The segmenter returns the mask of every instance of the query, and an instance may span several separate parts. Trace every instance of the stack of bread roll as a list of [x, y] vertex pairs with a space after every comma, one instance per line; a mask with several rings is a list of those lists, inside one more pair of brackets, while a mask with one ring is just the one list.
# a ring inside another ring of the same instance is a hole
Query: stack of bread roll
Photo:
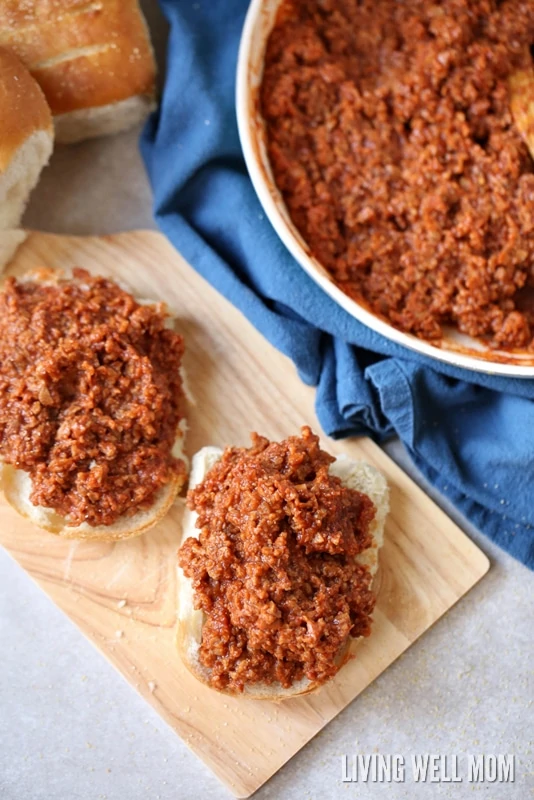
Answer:
[[[3, 0], [0, 4], [0, 232], [17, 228], [30, 195], [50, 157], [54, 141], [68, 143], [125, 130], [141, 121], [153, 107], [155, 90], [155, 63], [146, 24], [136, 0], [47, 0]], [[11, 233], [0, 236], [0, 265], [17, 240], [17, 235]]]

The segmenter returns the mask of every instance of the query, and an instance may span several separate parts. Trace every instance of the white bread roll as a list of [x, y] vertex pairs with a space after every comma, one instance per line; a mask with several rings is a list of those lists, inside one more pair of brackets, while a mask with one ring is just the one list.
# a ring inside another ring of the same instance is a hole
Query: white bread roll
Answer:
[[126, 129], [141, 121], [153, 107], [156, 67], [146, 23], [136, 0], [46, 0], [1, 0], [0, 5], [0, 45], [18, 55], [42, 87], [53, 113], [57, 142], [73, 142]]
[[[375, 505], [376, 513], [370, 529], [374, 544], [357, 556], [357, 561], [367, 566], [372, 576], [376, 576], [379, 564], [379, 552], [384, 540], [384, 526], [389, 507], [389, 490], [384, 476], [374, 467], [364, 462], [355, 461], [342, 454], [329, 468], [330, 473], [340, 478], [346, 486], [367, 495]], [[178, 566], [178, 584], [177, 643], [178, 651], [186, 667], [202, 682], [209, 686], [209, 671], [200, 663], [199, 653], [205, 616], [203, 611], [195, 609], [192, 583]], [[305, 678], [285, 689], [279, 684], [253, 684], [245, 687], [241, 696], [262, 700], [279, 701], [310, 693], [317, 688]], [[189, 480], [189, 489], [193, 488], [202, 482], [210, 470], [222, 456], [223, 451], [215, 447], [205, 447], [193, 456]], [[189, 537], [199, 538], [200, 530], [196, 527], [197, 513], [187, 508], [183, 515], [181, 544]], [[340, 666], [347, 660], [351, 643], [351, 639], [338, 655], [337, 662]]]
[[[16, 56], [0, 48], [0, 231], [16, 228], [19, 224], [32, 190], [35, 186], [42, 170], [49, 160], [53, 147], [53, 129], [51, 111], [38, 84]], [[6, 239], [6, 250], [0, 262], [1, 267], [10, 253], [7, 242], [14, 243], [15, 239], [11, 236]]]

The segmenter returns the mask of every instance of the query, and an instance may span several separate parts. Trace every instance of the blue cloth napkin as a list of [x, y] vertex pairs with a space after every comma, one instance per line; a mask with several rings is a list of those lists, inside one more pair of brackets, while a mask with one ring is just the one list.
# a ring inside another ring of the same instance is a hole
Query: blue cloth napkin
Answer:
[[534, 569], [534, 382], [473, 373], [439, 363], [398, 346], [357, 322], [320, 290], [286, 251], [263, 213], [248, 176], [239, 141], [234, 106], [235, 74], [239, 41], [247, 6], [247, 0], [160, 0], [171, 26], [166, 79], [160, 110], [153, 115], [143, 134], [142, 151], [154, 191], [156, 219], [162, 230], [193, 267], [236, 306], [272, 344], [293, 360], [303, 381], [316, 387], [316, 413], [325, 432], [336, 438], [365, 433], [380, 441], [397, 432], [420, 471], [461, 509], [474, 524], [515, 557]]

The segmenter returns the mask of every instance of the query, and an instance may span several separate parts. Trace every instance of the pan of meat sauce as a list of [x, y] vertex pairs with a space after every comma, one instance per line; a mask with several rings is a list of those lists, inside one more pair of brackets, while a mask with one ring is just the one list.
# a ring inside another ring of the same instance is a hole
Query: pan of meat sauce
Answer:
[[[249, 20], [248, 44], [263, 36], [261, 75], [254, 76], [252, 55], [242, 43], [241, 59], [248, 58], [249, 121], [240, 125], [247, 160], [256, 161], [251, 172], [255, 185], [272, 181], [271, 193], [259, 192], [272, 222], [303, 266], [352, 314], [391, 338], [439, 358], [486, 371], [534, 375], [534, 162], [528, 145], [534, 140], [534, 0], [444, 0], [440, 4], [414, 0], [286, 0], [256, 5], [270, 8], [270, 16]], [[257, 125], [252, 125], [251, 99], [256, 82]]]

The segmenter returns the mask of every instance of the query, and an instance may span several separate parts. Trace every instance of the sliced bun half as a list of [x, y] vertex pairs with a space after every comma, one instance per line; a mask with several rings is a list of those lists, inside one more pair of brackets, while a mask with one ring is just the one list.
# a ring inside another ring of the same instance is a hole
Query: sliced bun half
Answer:
[[173, 452], [174, 457], [184, 460], [184, 471], [172, 477], [174, 478], [160, 490], [150, 508], [141, 510], [131, 516], [124, 516], [111, 525], [92, 526], [86, 523], [74, 527], [70, 525], [68, 520], [49, 508], [34, 505], [30, 499], [32, 488], [30, 474], [7, 464], [0, 465], [0, 483], [7, 501], [18, 513], [38, 527], [66, 539], [95, 540], [109, 542], [122, 540], [140, 535], [155, 525], [166, 515], [183, 486], [188, 475], [185, 468], [186, 458], [183, 451], [185, 432], [185, 425], [179, 429]]
[[[33, 504], [30, 499], [32, 488], [31, 476], [26, 472], [0, 461], [0, 486], [8, 503], [23, 517], [29, 520], [38, 527], [67, 539], [94, 540], [112, 542], [134, 537], [140, 535], [158, 523], [167, 513], [186, 482], [188, 462], [184, 449], [187, 426], [187, 420], [183, 416], [177, 428], [172, 455], [183, 462], [183, 470], [179, 471], [156, 495], [153, 503], [149, 508], [140, 510], [130, 516], [123, 516], [111, 525], [94, 526], [84, 523], [74, 526], [69, 524], [69, 519], [61, 516], [53, 509]], [[25, 281], [38, 281], [44, 284], [55, 284], [62, 278], [72, 278], [69, 274], [44, 268], [40, 268], [25, 274], [20, 280]], [[154, 304], [154, 301], [142, 298], [135, 298], [140, 305]], [[176, 321], [171, 316], [165, 320], [166, 327], [174, 327]], [[183, 365], [180, 372], [184, 378]], [[185, 415], [185, 398], [183, 411]]]
[[[342, 454], [330, 467], [330, 473], [340, 478], [345, 485], [367, 495], [374, 502], [376, 513], [370, 529], [374, 544], [357, 556], [357, 561], [367, 567], [374, 578], [377, 574], [379, 563], [379, 552], [384, 540], [384, 526], [389, 507], [389, 490], [384, 476], [374, 467], [364, 462], [354, 460]], [[177, 647], [185, 666], [203, 683], [210, 685], [209, 670], [200, 663], [199, 654], [205, 614], [194, 607], [194, 593], [191, 581], [186, 578], [178, 566], [177, 629]], [[255, 699], [278, 701], [307, 694], [318, 689], [305, 677], [287, 689], [278, 684], [254, 684], [245, 686], [242, 695]], [[192, 460], [189, 482], [190, 489], [200, 484], [224, 452], [217, 447], [205, 447], [195, 454]], [[196, 527], [197, 513], [186, 508], [183, 518], [181, 544], [189, 537], [199, 538], [200, 530]], [[340, 668], [348, 659], [351, 646], [356, 640], [349, 640], [336, 660]]]

